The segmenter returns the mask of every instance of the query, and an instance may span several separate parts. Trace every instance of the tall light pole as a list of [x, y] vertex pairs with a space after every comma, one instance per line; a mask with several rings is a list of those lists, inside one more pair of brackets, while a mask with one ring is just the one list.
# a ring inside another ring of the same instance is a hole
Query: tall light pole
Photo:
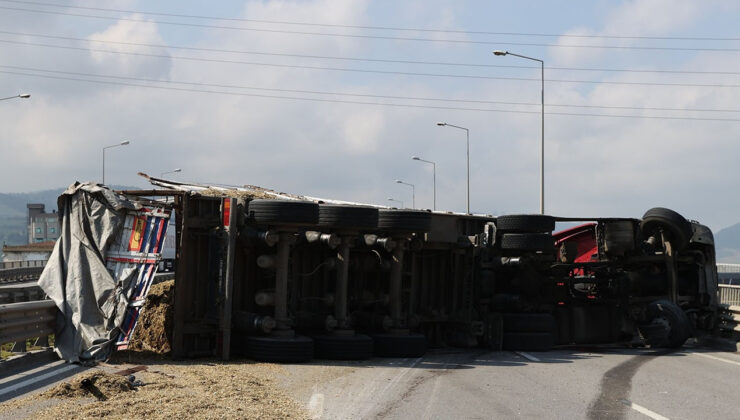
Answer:
[[177, 168], [175, 169], [170, 171], [162, 172], [160, 176], [163, 176], [167, 174], [183, 172], [181, 168]]
[[30, 98], [31, 95], [27, 93], [23, 93], [17, 95], [8, 97], [0, 98], [0, 100], [7, 100], [12, 99], [21, 98], [25, 99]]
[[541, 64], [541, 148], [540, 171], [540, 214], [544, 214], [544, 136], [544, 60], [513, 53], [506, 51], [496, 50], [492, 53], [497, 56], [503, 56], [510, 55], [538, 62]]
[[400, 203], [400, 207], [398, 208], [404, 208], [404, 202], [400, 200], [398, 200], [390, 197], [386, 199], [388, 200], [388, 201]]
[[444, 122], [438, 122], [437, 125], [442, 127], [447, 126], [467, 131], [466, 132], [466, 136], [467, 158], [467, 213], [470, 214], [470, 167], [469, 162], [470, 164], [469, 145], [469, 129], [467, 128], [451, 124]]
[[104, 186], [105, 184], [105, 153], [106, 149], [111, 148], [128, 145], [130, 142], [127, 140], [114, 145], [106, 146], [102, 149], [102, 182]]
[[411, 187], [412, 191], [412, 208], [415, 209], [415, 188], [414, 184], [408, 183], [398, 179], [394, 181], [397, 182], [395, 183], [406, 185]]
[[418, 161], [428, 163], [433, 165], [433, 210], [437, 211], [436, 210], [436, 163], [431, 161], [425, 160], [417, 156], [413, 156], [412, 159]]

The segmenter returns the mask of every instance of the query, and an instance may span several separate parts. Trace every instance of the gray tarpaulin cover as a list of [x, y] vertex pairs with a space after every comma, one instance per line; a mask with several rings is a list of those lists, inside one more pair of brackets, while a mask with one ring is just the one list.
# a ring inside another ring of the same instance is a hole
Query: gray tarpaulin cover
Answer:
[[114, 279], [106, 268], [105, 258], [106, 252], [122, 230], [127, 210], [135, 210], [139, 208], [138, 204], [104, 187], [91, 183], [74, 183], [58, 199], [60, 223], [60, 237], [40, 278], [38, 284], [55, 303], [61, 313], [55, 339], [55, 350], [62, 359], [72, 362], [106, 360], [112, 352], [113, 344], [118, 336], [128, 302], [129, 290], [134, 284], [135, 270], [126, 278]]

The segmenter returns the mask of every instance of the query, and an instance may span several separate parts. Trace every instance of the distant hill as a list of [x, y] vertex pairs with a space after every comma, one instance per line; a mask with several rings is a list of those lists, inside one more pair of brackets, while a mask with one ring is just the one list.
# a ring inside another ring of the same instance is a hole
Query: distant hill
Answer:
[[717, 253], [717, 258], [718, 262], [731, 263], [740, 263], [740, 223], [736, 224], [718, 231], [714, 234]]
[[26, 205], [29, 203], [41, 203], [45, 204], [47, 212], [56, 209], [58, 196], [66, 189], [64, 188], [55, 189], [26, 193], [0, 193], [0, 218], [17, 217], [25, 218], [27, 215], [27, 210]]

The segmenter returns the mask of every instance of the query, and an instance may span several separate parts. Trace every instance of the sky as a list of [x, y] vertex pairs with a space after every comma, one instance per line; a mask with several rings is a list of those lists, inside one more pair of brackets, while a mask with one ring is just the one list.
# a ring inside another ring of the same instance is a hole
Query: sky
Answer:
[[640, 217], [649, 207], [669, 207], [716, 230], [740, 222], [740, 184], [735, 167], [740, 151], [740, 105], [737, 100], [740, 87], [740, 3], [703, 0], [598, 1], [284, 0], [200, 2], [112, 0], [108, 1], [0, 0], [0, 98], [30, 92], [31, 98], [0, 101], [0, 192], [25, 192], [66, 186], [76, 181], [102, 181], [102, 148], [127, 140], [131, 144], [106, 150], [106, 181], [111, 184], [149, 187], [138, 171], [156, 176], [180, 167], [183, 172], [165, 175], [173, 180], [230, 185], [257, 185], [289, 193], [384, 205], [392, 198], [418, 208], [433, 208], [433, 167], [411, 156], [436, 162], [436, 210], [466, 211], [466, 131], [435, 123], [444, 122], [469, 129], [470, 211], [496, 215], [539, 212], [541, 119], [539, 62], [511, 56], [493, 56], [492, 51], [501, 50], [545, 60], [545, 213], [570, 217]]

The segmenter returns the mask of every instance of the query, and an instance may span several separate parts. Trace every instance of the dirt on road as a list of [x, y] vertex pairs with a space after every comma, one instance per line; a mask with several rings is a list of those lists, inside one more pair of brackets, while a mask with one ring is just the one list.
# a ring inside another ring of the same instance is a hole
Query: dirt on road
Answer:
[[159, 359], [136, 360], [137, 365], [144, 365], [146, 369], [134, 373], [134, 382], [128, 381], [128, 375], [120, 375], [114, 372], [130, 368], [131, 364], [106, 364], [78, 375], [42, 393], [0, 404], [0, 418], [53, 418], [57, 419], [82, 418], [129, 419], [134, 418], [159, 419], [195, 418], [202, 419], [295, 419], [308, 418], [308, 414], [301, 404], [289, 395], [285, 388], [277, 384], [275, 378], [285, 374], [283, 366], [240, 361], [231, 362], [207, 361], [170, 362]]

